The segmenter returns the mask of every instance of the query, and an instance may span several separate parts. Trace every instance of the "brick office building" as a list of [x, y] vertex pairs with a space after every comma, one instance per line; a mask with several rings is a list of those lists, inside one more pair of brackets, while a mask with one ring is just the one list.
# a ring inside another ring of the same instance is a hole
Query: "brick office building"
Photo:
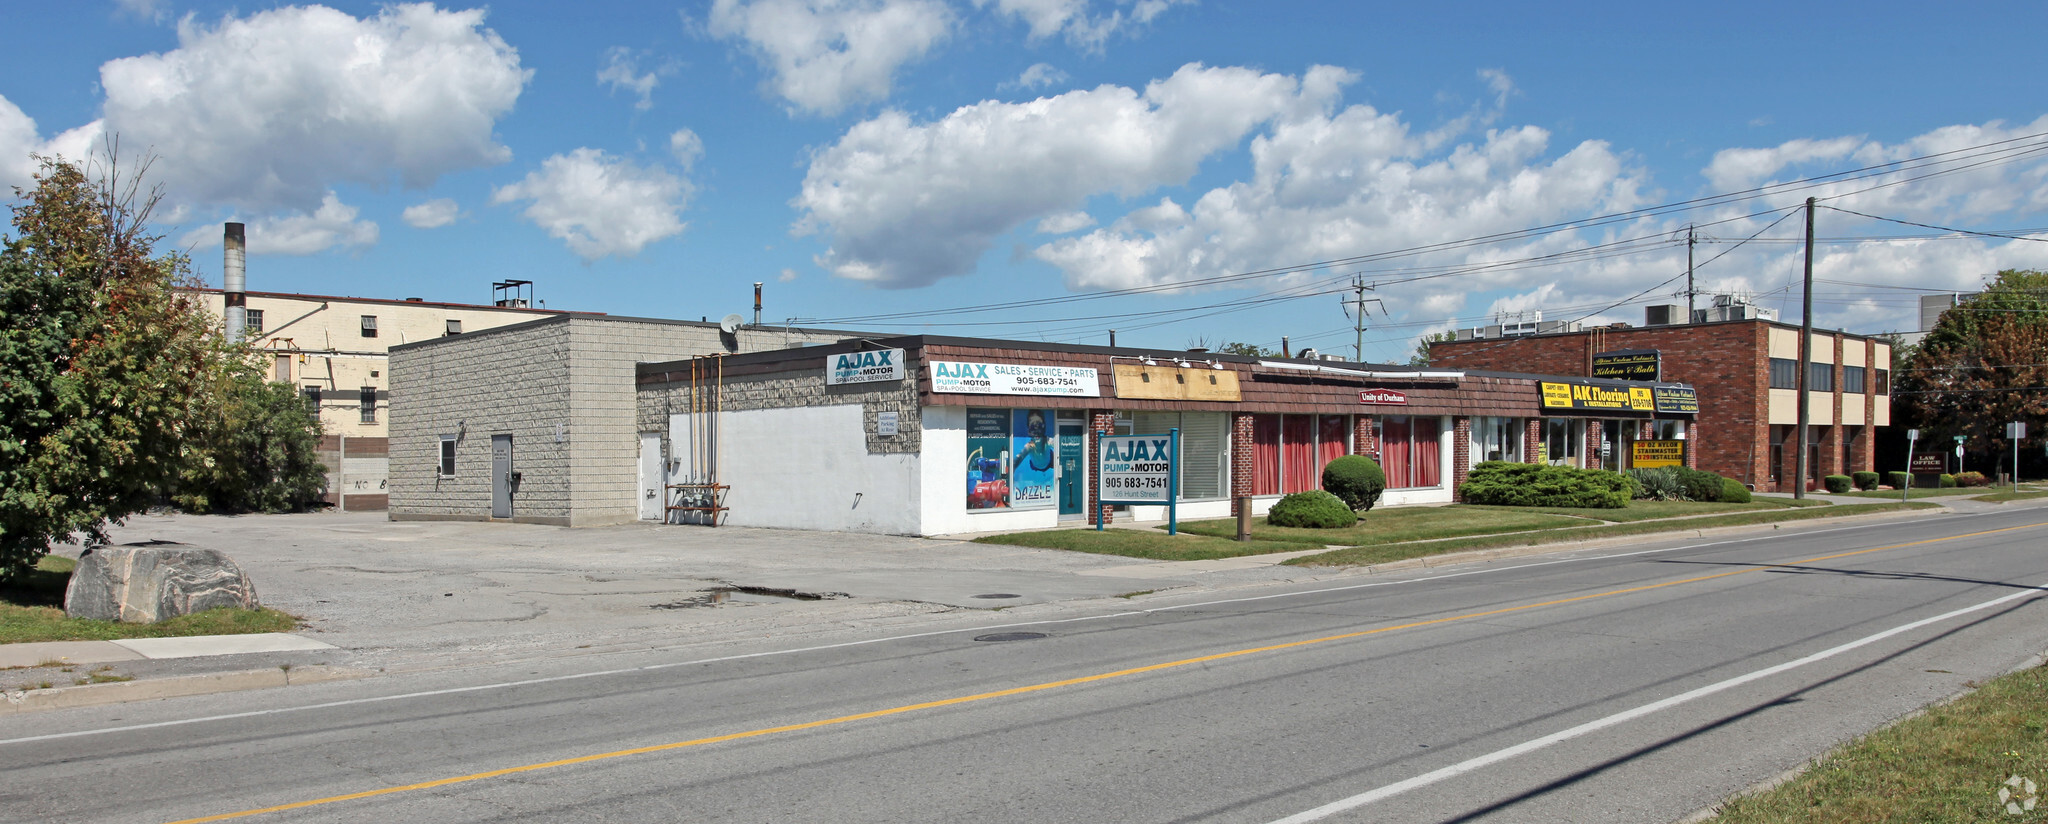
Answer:
[[[1633, 374], [1658, 380], [1684, 382], [1696, 387], [1702, 433], [1695, 445], [1697, 467], [1736, 479], [1759, 491], [1787, 491], [1796, 472], [1797, 374], [1799, 327], [1770, 320], [1735, 320], [1705, 323], [1628, 327], [1624, 326], [1517, 337], [1487, 339], [1462, 331], [1458, 340], [1431, 344], [1431, 364], [1437, 368], [1508, 369], [1566, 375]], [[1890, 344], [1871, 337], [1818, 330], [1813, 334], [1809, 380], [1809, 489], [1824, 475], [1874, 470], [1874, 428], [1890, 425]]]

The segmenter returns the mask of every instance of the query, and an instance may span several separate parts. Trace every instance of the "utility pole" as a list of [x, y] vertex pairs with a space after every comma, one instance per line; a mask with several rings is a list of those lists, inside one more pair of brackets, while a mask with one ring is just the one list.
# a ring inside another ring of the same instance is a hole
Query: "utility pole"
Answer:
[[1354, 362], [1363, 363], [1362, 348], [1363, 332], [1366, 328], [1366, 302], [1379, 303], [1384, 311], [1384, 303], [1376, 298], [1366, 299], [1365, 293], [1377, 287], [1366, 283], [1361, 274], [1354, 281], [1352, 287], [1354, 298], [1345, 302], [1348, 314], [1355, 306], [1354, 325], [1355, 336], [1354, 351]]
[[1688, 313], [1686, 317], [1685, 324], [1694, 323], [1695, 311], [1694, 260], [1694, 249], [1696, 242], [1694, 227], [1689, 224], [1688, 228], [1687, 247], [1688, 257], [1686, 294], [1688, 299], [1687, 306]]
[[1805, 240], [1803, 305], [1798, 370], [1796, 383], [1798, 395], [1797, 410], [1797, 456], [1795, 464], [1797, 477], [1794, 482], [1794, 498], [1803, 500], [1809, 468], [1809, 412], [1808, 381], [1811, 359], [1813, 254], [1814, 242], [1814, 212], [1817, 198], [1809, 197], [1805, 205]]

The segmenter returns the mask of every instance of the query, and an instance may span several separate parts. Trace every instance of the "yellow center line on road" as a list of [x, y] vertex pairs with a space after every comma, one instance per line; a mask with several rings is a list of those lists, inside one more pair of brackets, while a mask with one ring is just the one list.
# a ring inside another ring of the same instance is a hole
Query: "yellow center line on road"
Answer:
[[1090, 675], [804, 722], [543, 762], [409, 784], [176, 821], [166, 824], [200, 824], [435, 788], [510, 775], [831, 726], [1099, 682], [1139, 674], [1168, 670], [1255, 654], [1298, 648], [1392, 632], [1512, 613], [1713, 580], [1771, 568], [1780, 568], [2039, 527], [2048, 523], [2038, 523], [1857, 550], [1780, 563], [1766, 563], [1735, 570], [1479, 612], [1473, 612], [1291, 642], [1242, 649]]

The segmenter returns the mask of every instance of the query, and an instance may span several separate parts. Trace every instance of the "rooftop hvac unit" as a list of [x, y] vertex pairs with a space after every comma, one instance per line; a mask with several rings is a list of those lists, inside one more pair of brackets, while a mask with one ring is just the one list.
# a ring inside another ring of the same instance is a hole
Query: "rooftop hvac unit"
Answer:
[[1484, 328], [1475, 328], [1473, 329], [1462, 329], [1456, 330], [1455, 340], [1460, 341], [1469, 341], [1481, 338], [1484, 334]]
[[1660, 304], [1645, 306], [1645, 326], [1677, 325], [1685, 322], [1686, 311], [1684, 307], [1673, 304]]
[[1578, 321], [1551, 321], [1536, 323], [1536, 334], [1567, 333], [1574, 333], [1582, 330], [1583, 324]]

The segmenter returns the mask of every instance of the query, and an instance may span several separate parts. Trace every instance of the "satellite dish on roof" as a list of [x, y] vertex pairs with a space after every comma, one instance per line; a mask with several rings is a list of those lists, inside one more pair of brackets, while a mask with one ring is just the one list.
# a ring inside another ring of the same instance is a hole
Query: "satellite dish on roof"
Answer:
[[719, 324], [721, 331], [726, 334], [735, 334], [744, 322], [743, 316], [737, 313], [732, 313], [722, 318]]

